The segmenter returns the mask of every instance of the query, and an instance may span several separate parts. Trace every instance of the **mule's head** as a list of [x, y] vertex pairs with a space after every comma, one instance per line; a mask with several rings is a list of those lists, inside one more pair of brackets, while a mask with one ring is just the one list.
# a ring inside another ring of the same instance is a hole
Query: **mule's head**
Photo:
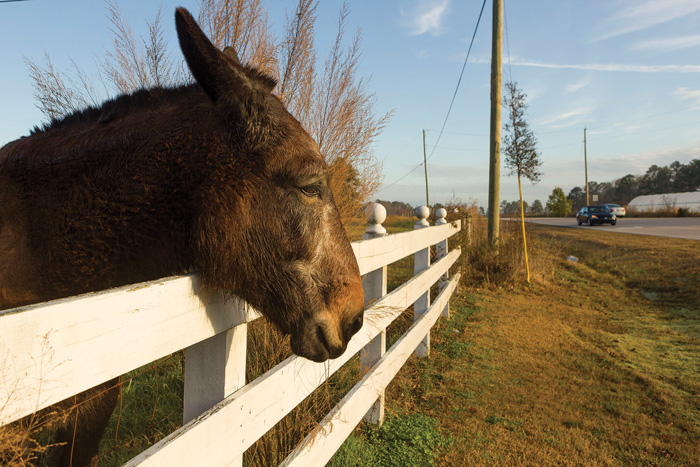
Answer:
[[216, 288], [242, 297], [258, 309], [284, 332], [291, 334], [291, 346], [294, 353], [318, 362], [342, 355], [349, 340], [363, 325], [363, 292], [357, 263], [339, 217], [328, 182], [327, 166], [315, 142], [272, 93], [276, 81], [251, 68], [241, 65], [234, 53], [223, 53], [213, 46], [186, 10], [177, 9], [176, 22], [181, 48], [192, 74], [206, 94], [207, 141], [202, 141], [202, 162], [207, 168], [206, 176], [202, 178], [193, 233], [196, 267], [201, 270], [205, 282]]

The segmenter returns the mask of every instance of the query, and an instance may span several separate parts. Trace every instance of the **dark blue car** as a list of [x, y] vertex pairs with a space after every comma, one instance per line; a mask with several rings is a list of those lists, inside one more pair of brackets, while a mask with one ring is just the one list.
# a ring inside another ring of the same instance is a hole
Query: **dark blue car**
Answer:
[[612, 225], [616, 225], [617, 217], [605, 206], [583, 206], [577, 214], [576, 218], [579, 226], [586, 222], [590, 226], [597, 224], [601, 224], [608, 223]]

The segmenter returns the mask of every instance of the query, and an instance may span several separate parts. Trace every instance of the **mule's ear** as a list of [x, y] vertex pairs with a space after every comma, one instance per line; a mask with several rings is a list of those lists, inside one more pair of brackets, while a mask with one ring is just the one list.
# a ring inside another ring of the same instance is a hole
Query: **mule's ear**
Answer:
[[232, 53], [219, 51], [206, 36], [189, 12], [183, 8], [177, 8], [176, 13], [176, 27], [181, 48], [189, 68], [195, 79], [221, 111], [235, 125], [239, 125], [249, 139], [261, 143], [271, 130], [270, 93], [272, 89], [262, 75], [251, 69], [244, 68], [238, 60], [235, 52], [231, 48]]
[[226, 54], [235, 61], [235, 62], [240, 64], [240, 60], [234, 48], [229, 46], [229, 47], [224, 48], [223, 52]]
[[223, 72], [220, 53], [204, 34], [187, 9], [181, 7], [176, 9], [176, 27], [181, 48], [189, 68], [195, 79], [202, 87], [212, 100], [217, 101], [221, 91], [220, 76]]

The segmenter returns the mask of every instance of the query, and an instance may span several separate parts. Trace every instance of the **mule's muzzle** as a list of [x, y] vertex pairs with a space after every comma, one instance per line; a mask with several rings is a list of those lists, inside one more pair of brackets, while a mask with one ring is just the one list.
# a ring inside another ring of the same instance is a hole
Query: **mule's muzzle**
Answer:
[[302, 331], [296, 335], [292, 335], [291, 342], [292, 351], [298, 355], [316, 362], [321, 362], [339, 357], [344, 353], [351, 338], [359, 331], [363, 324], [363, 309], [346, 315], [342, 320], [334, 319], [324, 312], [318, 314], [304, 325]]

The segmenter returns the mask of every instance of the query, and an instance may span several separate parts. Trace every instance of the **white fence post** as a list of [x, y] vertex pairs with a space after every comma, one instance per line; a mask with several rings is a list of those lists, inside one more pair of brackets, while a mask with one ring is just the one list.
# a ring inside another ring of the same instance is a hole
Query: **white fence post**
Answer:
[[[183, 425], [187, 423], [215, 405], [237, 390], [245, 385], [247, 332], [247, 324], [243, 323], [189, 347], [185, 351], [184, 395], [183, 406]], [[243, 462], [242, 454], [228, 466], [242, 466]]]
[[[446, 239], [436, 244], [436, 259], [438, 260], [447, 255], [448, 251], [448, 239]], [[435, 223], [436, 226], [447, 224], [446, 218], [447, 212], [445, 208], [439, 208], [436, 212], [437, 219]], [[438, 283], [439, 289], [442, 290], [447, 285], [449, 277], [449, 273], [445, 273]], [[442, 316], [449, 319], [449, 301], [442, 312]]]
[[[387, 294], [387, 265], [376, 270], [366, 273], [362, 278], [365, 306]], [[379, 360], [386, 350], [386, 333], [384, 329], [360, 351], [360, 370], [361, 374], [368, 372]], [[386, 218], [386, 209], [380, 203], [374, 203], [370, 224], [363, 236], [363, 240], [387, 236], [386, 229], [381, 225]], [[381, 425], [384, 419], [385, 405], [385, 391], [382, 390], [378, 395], [378, 399], [364, 416], [364, 420], [372, 424]]]
[[[418, 251], [414, 254], [414, 276], [428, 268], [430, 264], [430, 245], [426, 248]], [[416, 321], [428, 310], [430, 303], [430, 290], [428, 289], [419, 299], [414, 302], [414, 321]], [[414, 230], [425, 228], [430, 226], [427, 220], [431, 210], [426, 206], [420, 206], [415, 209], [415, 215], [419, 219], [414, 226]], [[430, 350], [430, 332], [426, 336], [418, 346], [414, 352], [417, 357], [425, 357], [429, 356]]]
[[[0, 373], [0, 399], [8, 403], [0, 414], [0, 425], [4, 426], [36, 410], [42, 409], [98, 383], [185, 348], [186, 356], [183, 418], [186, 425], [127, 462], [126, 466], [159, 467], [163, 465], [217, 465], [242, 466], [244, 452], [325, 380], [360, 352], [361, 379], [307, 439], [325, 438], [314, 447], [313, 459], [324, 459], [315, 463], [300, 455], [291, 455], [291, 466], [323, 465], [362, 418], [380, 425], [384, 416], [385, 387], [412, 352], [422, 357], [429, 354], [429, 332], [458, 285], [459, 274], [455, 274], [445, 287], [442, 282], [461, 254], [458, 247], [449, 252], [443, 240], [459, 232], [459, 223], [444, 225], [445, 216], [440, 210], [436, 227], [387, 237], [382, 225], [387, 211], [377, 204], [363, 241], [351, 244], [364, 280], [366, 323], [349, 344], [347, 353], [322, 365], [294, 356], [245, 387], [247, 323], [261, 316], [239, 299], [225, 301], [220, 293], [215, 296], [202, 292], [200, 277], [194, 274], [167, 278], [0, 313], [0, 328], [5, 331], [0, 342], [0, 361], [8, 362]], [[387, 294], [387, 265], [415, 254], [415, 276], [392, 292]], [[419, 319], [391, 350], [386, 348], [386, 328], [412, 304]], [[28, 404], [13, 400], [11, 391], [15, 386], [43, 393]], [[414, 229], [427, 228], [428, 207], [417, 208], [419, 221]], [[429, 267], [432, 245], [443, 259]], [[442, 292], [431, 300], [430, 286], [438, 282]], [[35, 368], [45, 357], [50, 348], [49, 368]], [[98, 307], [106, 317], [90, 320]], [[302, 455], [315, 443], [304, 441]]]

